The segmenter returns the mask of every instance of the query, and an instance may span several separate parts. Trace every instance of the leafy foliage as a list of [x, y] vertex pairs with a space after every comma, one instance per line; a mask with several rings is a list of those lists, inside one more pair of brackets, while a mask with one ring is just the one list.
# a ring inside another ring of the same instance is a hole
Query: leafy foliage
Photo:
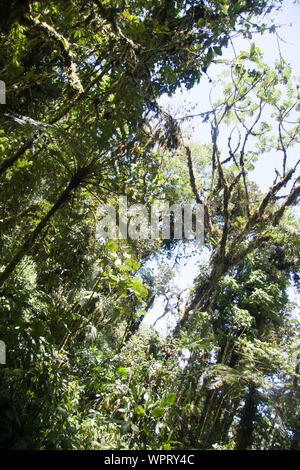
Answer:
[[[299, 84], [283, 59], [272, 68], [264, 64], [256, 44], [227, 64], [232, 79], [223, 84], [223, 96], [201, 117], [212, 138], [210, 145], [185, 142], [180, 127], [180, 120], [161, 108], [158, 100], [163, 93], [171, 94], [182, 85], [190, 89], [222, 54], [234, 30], [250, 39], [253, 31], [265, 30], [256, 17], [273, 8], [273, 2], [257, 1], [100, 1], [46, 2], [42, 0], [1, 4], [1, 48], [0, 71], [7, 90], [7, 105], [1, 106], [0, 161], [0, 305], [1, 313], [0, 338], [7, 346], [7, 364], [0, 364], [0, 447], [11, 449], [294, 449], [299, 447], [299, 342], [297, 338], [298, 321], [294, 318], [287, 291], [292, 281], [299, 289], [299, 222], [290, 210], [299, 200], [297, 165], [290, 156], [299, 141]], [[96, 233], [98, 204], [116, 204], [120, 195], [127, 194], [128, 204], [143, 203], [149, 207], [155, 200], [180, 203], [197, 202], [204, 205], [205, 243], [211, 259], [202, 266], [186, 302], [182, 293], [167, 290], [172, 270], [158, 263], [161, 253], [178, 263], [175, 247], [192, 248], [191, 241], [166, 240], [97, 239]], [[144, 325], [142, 320], [160, 294], [169, 299], [178, 324], [167, 338]], [[254, 161], [271, 151], [282, 155], [282, 164], [269, 191], [263, 195], [250, 179]], [[155, 263], [158, 275], [150, 271], [148, 261]], [[220, 136], [227, 140], [227, 150], [220, 143]]]

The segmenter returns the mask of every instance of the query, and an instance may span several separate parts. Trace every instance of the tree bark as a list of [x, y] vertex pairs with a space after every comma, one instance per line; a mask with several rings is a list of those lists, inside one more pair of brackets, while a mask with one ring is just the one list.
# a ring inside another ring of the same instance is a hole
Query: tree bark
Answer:
[[250, 450], [252, 445], [253, 437], [254, 424], [256, 416], [257, 410], [257, 402], [256, 391], [254, 386], [250, 386], [249, 389], [242, 412], [240, 424], [238, 430], [236, 445], [236, 450]]
[[0, 275], [0, 285], [2, 285], [9, 277], [15, 269], [24, 256], [28, 253], [34, 244], [37, 238], [52, 217], [60, 208], [67, 200], [71, 192], [77, 188], [81, 183], [85, 176], [89, 173], [90, 169], [89, 167], [81, 167], [71, 179], [68, 185], [62, 193], [56, 202], [40, 222], [35, 229], [26, 239], [22, 246], [19, 248], [14, 256], [3, 272]]
[[12, 156], [4, 161], [0, 167], [0, 176], [6, 172], [9, 168], [13, 166], [13, 165], [26, 151], [30, 149], [34, 141], [34, 138], [30, 138], [27, 142], [23, 144], [17, 152]]

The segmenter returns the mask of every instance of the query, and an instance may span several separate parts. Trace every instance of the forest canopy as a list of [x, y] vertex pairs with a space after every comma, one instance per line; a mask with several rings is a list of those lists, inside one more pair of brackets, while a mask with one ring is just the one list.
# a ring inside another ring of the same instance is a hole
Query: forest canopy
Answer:
[[[70, 450], [215, 449], [300, 449], [299, 392], [299, 319], [288, 296], [290, 285], [299, 290], [299, 219], [295, 210], [300, 195], [299, 174], [300, 79], [294, 78], [291, 66], [281, 57], [272, 67], [252, 40], [254, 34], [274, 33], [276, 26], [265, 24], [265, 15], [282, 6], [280, 2], [253, 0], [222, 1], [124, 0], [22, 1], [0, 2], [0, 77], [6, 94], [0, 105], [0, 449]], [[120, 196], [126, 196], [129, 205], [142, 204], [150, 211], [155, 202], [181, 205], [198, 203], [203, 209], [204, 244], [185, 238], [179, 239], [171, 228], [169, 239], [111, 238], [97, 236], [99, 205], [117, 206]], [[200, 84], [212, 64], [217, 64], [234, 35], [249, 39], [250, 48], [222, 62], [228, 73], [216, 85], [220, 94], [201, 115], [175, 114], [161, 105], [160, 97]], [[169, 288], [173, 273], [166, 261], [190, 263], [190, 255], [199, 262], [193, 288]], [[166, 299], [161, 318], [171, 314], [174, 326], [167, 334], [145, 325], [144, 319], [160, 295]], [[265, 193], [257, 186], [251, 175], [256, 162], [271, 155], [269, 171], [274, 173], [273, 183]], [[182, 126], [196, 117], [205, 125], [210, 143], [195, 142], [187, 137]], [[273, 169], [272, 155], [280, 156], [280, 166]]]

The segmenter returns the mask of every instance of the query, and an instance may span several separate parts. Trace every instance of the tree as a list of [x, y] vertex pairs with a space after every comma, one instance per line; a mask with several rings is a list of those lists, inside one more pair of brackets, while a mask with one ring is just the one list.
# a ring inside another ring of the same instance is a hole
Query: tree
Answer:
[[[294, 144], [298, 142], [299, 134], [299, 120], [292, 121], [290, 128], [286, 128], [288, 117], [296, 107], [299, 99], [297, 84], [293, 85], [289, 79], [291, 71], [282, 61], [272, 70], [260, 63], [259, 52], [252, 48], [249, 54], [243, 53], [236, 60], [232, 69], [233, 78], [232, 83], [225, 91], [224, 99], [205, 115], [204, 119], [210, 121], [212, 140], [211, 174], [210, 191], [199, 193], [195, 185], [190, 151], [187, 147], [187, 157], [190, 170], [190, 183], [196, 199], [204, 204], [205, 212], [205, 227], [209, 238], [214, 247], [211, 257], [209, 278], [197, 286], [194, 297], [177, 326], [176, 332], [180, 331], [195, 309], [202, 311], [208, 308], [210, 297], [218, 281], [227, 271], [238, 263], [247, 255], [267, 241], [273, 239], [269, 229], [278, 225], [287, 208], [296, 204], [299, 198], [300, 188], [298, 184], [299, 178], [296, 173], [299, 160], [291, 168], [287, 169], [288, 154]], [[276, 178], [268, 193], [257, 199], [256, 194], [251, 200], [250, 195], [251, 184], [247, 180], [247, 176], [252, 167], [252, 162], [260, 154], [274, 150], [282, 153], [282, 172], [276, 170]], [[221, 152], [218, 146], [218, 137], [221, 133], [221, 125], [231, 119], [242, 127], [237, 129], [238, 139], [236, 149], [232, 147], [232, 129], [228, 139], [228, 156], [221, 161]], [[269, 105], [274, 115], [278, 130], [278, 136], [272, 136], [272, 129], [266, 121], [262, 121], [264, 112]], [[291, 190], [283, 197], [277, 194], [292, 181]], [[289, 100], [283, 95], [279, 102], [281, 93], [279, 89], [285, 83], [288, 87], [287, 93]], [[258, 138], [257, 150], [251, 148], [249, 141], [253, 136]], [[239, 217], [239, 223], [231, 223], [232, 210], [234, 217]], [[253, 69], [247, 69], [248, 64], [244, 60], [254, 63]], [[242, 205], [236, 199], [236, 190], [243, 201]], [[221, 205], [215, 201], [222, 197]], [[251, 122], [245, 121], [246, 116], [251, 118]], [[282, 197], [283, 203], [277, 203]], [[231, 168], [225, 166], [232, 163]]]
[[[1, 109], [0, 216], [1, 255], [0, 286], [1, 315], [0, 336], [7, 346], [8, 364], [0, 369], [1, 448], [19, 449], [99, 449], [246, 448], [296, 448], [299, 434], [293, 410], [298, 398], [298, 367], [294, 320], [289, 317], [288, 284], [299, 280], [299, 224], [289, 211], [299, 199], [297, 163], [290, 164], [290, 154], [299, 138], [299, 120], [293, 118], [299, 101], [297, 85], [283, 60], [272, 69], [263, 64], [259, 50], [254, 46], [227, 65], [232, 80], [224, 86], [224, 97], [201, 116], [212, 134], [211, 145], [192, 145], [183, 139], [179, 118], [161, 108], [158, 99], [165, 92], [171, 95], [181, 84], [191, 88], [227, 45], [233, 30], [250, 37], [251, 29], [260, 30], [254, 19], [274, 6], [268, 2], [208, 2], [107, 1], [41, 2], [15, 2], [7, 9], [0, 40], [3, 53], [0, 66], [7, 91], [7, 106]], [[158, 281], [147, 270], [147, 262], [163, 253], [171, 258], [177, 246], [189, 246], [187, 241], [102, 240], [96, 240], [97, 206], [103, 203], [115, 204], [126, 193], [129, 204], [145, 203], [149, 206], [156, 200], [203, 203], [205, 212], [205, 243], [211, 254], [209, 266], [202, 267], [186, 306], [182, 307], [181, 291], [170, 307], [178, 306], [178, 324], [168, 338], [144, 329], [142, 318], [160, 292], [170, 299], [167, 289], [168, 270]], [[251, 180], [252, 161], [270, 150], [282, 153], [282, 164], [268, 193], [263, 195]], [[220, 143], [227, 136], [227, 152]], [[235, 143], [232, 127], [238, 129]], [[275, 112], [272, 126], [269, 112]]]
[[[80, 156], [65, 157], [65, 149], [61, 149], [59, 170], [65, 174], [65, 182], [58, 191], [60, 195], [29, 237], [25, 237], [23, 245], [15, 251], [0, 279], [1, 284], [8, 278], [22, 258], [27, 254], [48, 223], [73, 192], [80, 187], [87, 176], [94, 176], [97, 187], [101, 186], [104, 179], [110, 181], [109, 172], [116, 169], [112, 160], [118, 160], [123, 168], [126, 154], [132, 150], [134, 142], [140, 149], [155, 142], [154, 136], [142, 125], [150, 111], [160, 111], [155, 101], [164, 92], [172, 93], [182, 82], [190, 87], [197, 81], [222, 46], [227, 45], [230, 33], [238, 20], [244, 22], [242, 14], [258, 14], [270, 6], [264, 2], [252, 3], [234, 2], [227, 7], [221, 2], [215, 2], [209, 7], [187, 2], [166, 3], [158, 7], [150, 2], [140, 2], [134, 5], [121, 2], [105, 3], [92, 1], [87, 3], [76, 2], [68, 5], [64, 2], [58, 4], [39, 2], [16, 10], [16, 17], [11, 11], [7, 26], [9, 37], [2, 35], [3, 55], [2, 71], [7, 90], [7, 106], [2, 121], [8, 134], [8, 140], [4, 139], [5, 156], [9, 148], [9, 157], [4, 157], [0, 170], [1, 176], [10, 171], [13, 180], [17, 166], [32, 164], [31, 171], [37, 172], [48, 153], [43, 143], [44, 130], [63, 131], [64, 147], [76, 139], [81, 143]], [[21, 124], [20, 132], [16, 135], [14, 121]], [[165, 130], [172, 135], [172, 120]], [[143, 161], [146, 152], [141, 152], [139, 160]], [[111, 169], [103, 173], [106, 163]]]
[[[204, 448], [215, 443], [229, 445], [229, 431], [236, 435], [236, 449], [258, 447], [259, 437], [254, 438], [254, 431], [266, 413], [266, 399], [258, 391], [258, 387], [269, 387], [263, 380], [272, 373], [278, 374], [278, 368], [286, 369], [285, 361], [271, 365], [262, 359], [260, 364], [255, 363], [255, 355], [261, 356], [261, 350], [273, 357], [272, 348], [282, 348], [275, 341], [283, 341], [281, 327], [284, 323], [287, 328], [293, 328], [284, 318], [287, 299], [285, 292], [291, 276], [296, 280], [299, 262], [297, 243], [294, 237], [295, 228], [291, 228], [289, 218], [285, 219], [286, 209], [299, 200], [299, 177], [296, 172], [299, 161], [289, 170], [287, 162], [293, 145], [299, 141], [299, 118], [289, 118], [290, 129], [284, 122], [296, 107], [299, 99], [297, 83], [289, 82], [290, 72], [281, 61], [273, 71], [262, 64], [255, 49], [251, 48], [250, 55], [244, 53], [234, 61], [231, 85], [226, 86], [224, 97], [207, 113], [202, 113], [204, 121], [210, 123], [212, 139], [211, 150], [211, 169], [209, 178], [197, 185], [190, 148], [186, 147], [187, 161], [191, 187], [196, 199], [205, 205], [205, 223], [207, 239], [211, 247], [209, 269], [200, 275], [188, 306], [182, 314], [172, 335], [185, 338], [184, 347], [191, 347], [191, 356], [184, 381], [184, 388], [179, 392], [181, 406], [187, 406], [187, 401], [193, 403], [194, 412], [187, 411], [185, 427], [188, 446]], [[261, 195], [249, 180], [253, 158], [272, 149], [282, 153], [282, 172], [276, 170], [276, 178], [268, 193]], [[277, 137], [273, 135], [273, 128], [262, 118], [267, 106], [274, 110], [275, 124], [278, 131]], [[224, 147], [218, 147], [218, 136], [228, 135], [228, 156], [224, 155]], [[253, 354], [248, 365], [244, 358], [248, 355], [242, 347], [242, 359], [240, 347], [245, 340]], [[290, 182], [289, 189], [285, 195], [278, 192]], [[249, 143], [251, 136], [256, 139], [257, 150]], [[274, 414], [282, 424], [281, 413], [273, 408]], [[237, 143], [233, 144], [233, 129], [238, 134]], [[234, 126], [228, 130], [222, 126], [223, 121]], [[290, 431], [293, 426], [291, 418], [286, 428]], [[288, 88], [287, 96], [282, 89], [283, 83]], [[281, 447], [282, 441], [268, 445]], [[289, 240], [293, 240], [293, 249], [289, 250]], [[298, 376], [294, 364], [292, 377]], [[250, 370], [254, 364], [258, 375]], [[249, 61], [255, 64], [249, 69]], [[240, 422], [239, 426], [234, 422], [238, 418]], [[272, 339], [270, 343], [266, 342], [267, 337]], [[217, 360], [212, 359], [216, 353]]]

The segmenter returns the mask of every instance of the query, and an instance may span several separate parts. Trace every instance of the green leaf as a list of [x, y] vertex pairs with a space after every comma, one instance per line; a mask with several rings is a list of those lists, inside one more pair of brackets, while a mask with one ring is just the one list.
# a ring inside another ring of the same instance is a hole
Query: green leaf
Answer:
[[256, 55], [256, 48], [255, 43], [252, 43], [250, 50], [250, 57], [252, 57]]
[[136, 412], [138, 415], [142, 415], [146, 416], [146, 414], [142, 406], [140, 405], [139, 404], [136, 408]]
[[174, 393], [168, 393], [162, 398], [161, 402], [161, 406], [170, 406], [174, 403], [176, 398], [176, 394]]
[[152, 410], [151, 415], [155, 418], [159, 418], [163, 416], [165, 412], [163, 408], [161, 407], [157, 407]]
[[130, 370], [128, 368], [120, 367], [117, 369], [117, 373], [120, 375], [126, 375], [126, 376], [128, 375]]
[[222, 55], [222, 48], [220, 46], [216, 46], [213, 48], [215, 53], [220, 56]]

